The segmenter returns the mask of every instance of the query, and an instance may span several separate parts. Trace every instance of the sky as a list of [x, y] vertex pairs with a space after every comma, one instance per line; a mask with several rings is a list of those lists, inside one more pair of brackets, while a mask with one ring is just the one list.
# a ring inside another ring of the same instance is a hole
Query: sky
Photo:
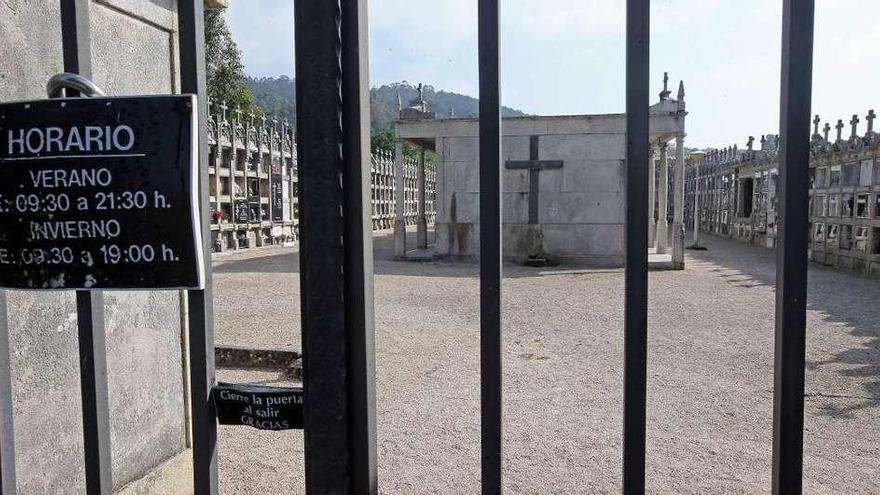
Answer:
[[[778, 132], [782, 0], [652, 0], [651, 69], [654, 101], [662, 88], [663, 71], [668, 71], [673, 98], [680, 80], [684, 80], [688, 114], [686, 146], [701, 147], [745, 146], [748, 136]], [[505, 105], [536, 115], [624, 113], [625, 0], [503, 0], [502, 5], [502, 100]], [[478, 95], [476, 0], [373, 0], [369, 2], [370, 77], [372, 86], [401, 81], [430, 84], [435, 88], [474, 96]], [[880, 111], [880, 31], [875, 24], [880, 17], [880, 2], [873, 0], [816, 0], [813, 94], [813, 112], [825, 120], [849, 122], [853, 114], [860, 114], [860, 132], [865, 131], [865, 115], [871, 107]], [[242, 52], [246, 73], [253, 76], [293, 75], [293, 0], [232, 0], [226, 17]]]

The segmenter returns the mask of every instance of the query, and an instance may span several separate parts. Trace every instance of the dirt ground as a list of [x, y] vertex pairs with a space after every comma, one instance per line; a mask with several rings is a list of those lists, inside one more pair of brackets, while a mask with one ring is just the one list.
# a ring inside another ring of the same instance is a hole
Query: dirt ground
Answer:
[[[647, 478], [650, 493], [768, 493], [770, 486], [773, 370], [774, 252], [708, 236], [708, 252], [687, 252], [687, 271], [659, 271], [650, 273]], [[623, 311], [623, 271], [559, 267], [548, 269], [506, 266], [503, 288], [504, 374], [504, 485], [508, 493], [620, 493], [621, 471]], [[388, 234], [376, 237], [375, 292], [379, 479], [382, 493], [479, 493], [479, 351], [478, 264], [461, 262], [406, 263], [390, 261], [391, 238]], [[880, 282], [811, 265], [810, 272], [806, 385], [805, 493], [880, 493], [880, 333]], [[269, 248], [215, 258], [216, 339], [218, 344], [299, 350], [300, 345], [298, 255], [293, 249]], [[240, 427], [219, 427], [221, 492], [233, 495], [265, 491], [303, 492], [302, 432], [271, 433]], [[275, 382], [273, 375], [219, 369], [219, 380]]]

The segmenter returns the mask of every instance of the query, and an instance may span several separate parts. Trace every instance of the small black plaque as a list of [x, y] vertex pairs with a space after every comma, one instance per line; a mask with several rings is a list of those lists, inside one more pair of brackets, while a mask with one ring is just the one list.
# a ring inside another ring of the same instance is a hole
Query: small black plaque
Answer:
[[192, 94], [114, 98], [74, 98], [0, 104], [0, 287], [27, 289], [149, 289], [200, 288], [204, 286], [203, 250], [196, 187], [197, 160], [195, 98]]
[[302, 429], [303, 425], [303, 393], [302, 388], [288, 388], [243, 384], [230, 384], [221, 382], [216, 385], [213, 391], [214, 401], [216, 405], [219, 423], [223, 425], [244, 425], [264, 430]]
[[275, 173], [273, 172], [270, 177], [271, 187], [271, 202], [272, 220], [278, 222], [283, 221], [283, 181], [281, 172]]

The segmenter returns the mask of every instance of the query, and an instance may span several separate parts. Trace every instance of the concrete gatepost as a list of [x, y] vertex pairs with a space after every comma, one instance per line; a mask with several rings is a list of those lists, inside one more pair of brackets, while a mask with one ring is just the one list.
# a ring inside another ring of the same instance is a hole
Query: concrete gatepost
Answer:
[[425, 160], [426, 156], [426, 152], [425, 148], [421, 148], [420, 150], [417, 174], [417, 215], [416, 224], [417, 228], [416, 245], [416, 249], [427, 249], [427, 231], [426, 208], [426, 165]]
[[668, 252], [668, 223], [667, 219], [668, 209], [667, 205], [668, 199], [668, 160], [667, 156], [668, 146], [665, 142], [660, 144], [660, 155], [659, 164], [660, 170], [658, 192], [658, 216], [656, 234], [657, 239], [656, 246], [656, 252], [659, 254], [664, 254]]
[[394, 255], [398, 258], [404, 258], [406, 254], [406, 234], [405, 211], [405, 193], [404, 166], [402, 148], [403, 144], [402, 140], [398, 138], [395, 142], [394, 169], [395, 218], [394, 231]]
[[649, 248], [654, 247], [656, 240], [655, 236], [656, 232], [655, 207], [656, 168], [655, 167], [655, 149], [652, 145], [649, 149], [648, 172], [649, 172], [648, 179], [648, 244]]

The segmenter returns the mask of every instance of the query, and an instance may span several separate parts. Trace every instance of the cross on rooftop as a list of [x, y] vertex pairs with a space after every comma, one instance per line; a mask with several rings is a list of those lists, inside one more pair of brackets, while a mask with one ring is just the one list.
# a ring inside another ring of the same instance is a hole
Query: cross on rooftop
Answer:
[[869, 134], [873, 134], [873, 124], [876, 117], [876, 115], [873, 109], [870, 109], [866, 117], [867, 125], [868, 123], [868, 128], [867, 133]]
[[669, 78], [668, 76], [668, 72], [664, 72], [663, 85], [663, 89], [659, 95], [661, 100], [664, 100], [669, 99], [668, 98], [671, 93], [668, 89], [668, 82]]
[[857, 127], [860, 120], [857, 114], [854, 114], [851, 121], [850, 120], [851, 128], [851, 137], [853, 138], [857, 136]]
[[828, 143], [831, 127], [830, 123], [826, 122], [824, 128], [823, 126], [824, 136], [824, 140]]
[[844, 123], [843, 123], [842, 119], [839, 119], [837, 124], [835, 127], [837, 131], [837, 141], [841, 141], [842, 139], [842, 131], [844, 127]]
[[820, 117], [817, 113], [813, 121], [814, 125], [814, 135], [818, 135], [819, 133], [819, 125], [821, 121]]

